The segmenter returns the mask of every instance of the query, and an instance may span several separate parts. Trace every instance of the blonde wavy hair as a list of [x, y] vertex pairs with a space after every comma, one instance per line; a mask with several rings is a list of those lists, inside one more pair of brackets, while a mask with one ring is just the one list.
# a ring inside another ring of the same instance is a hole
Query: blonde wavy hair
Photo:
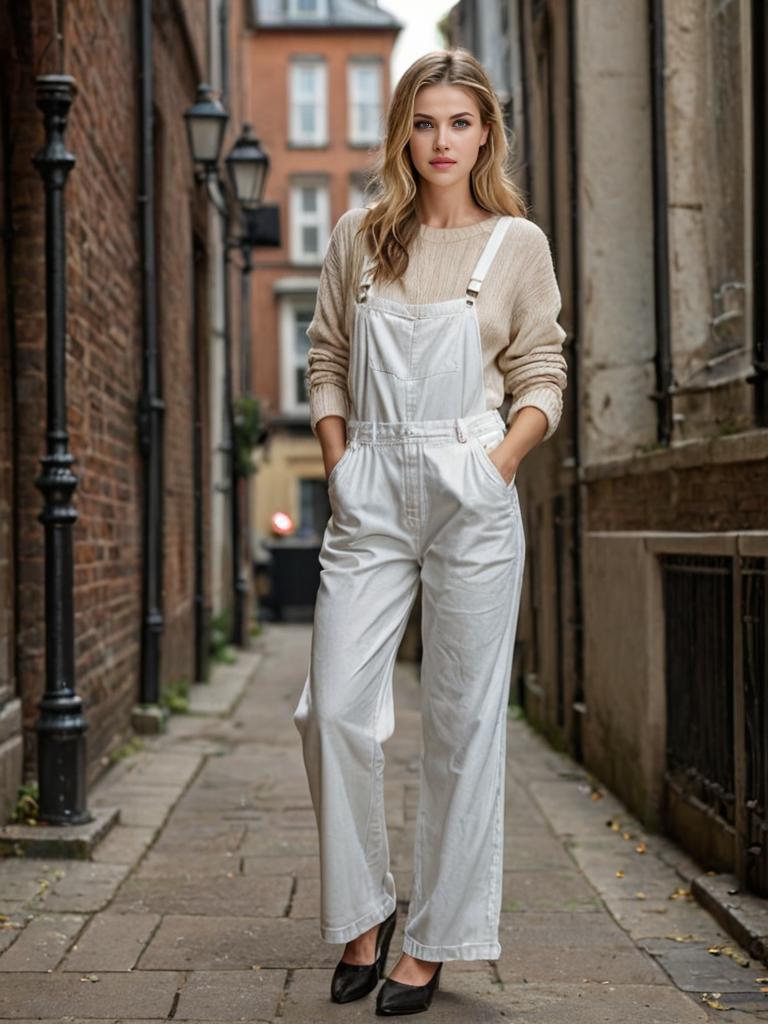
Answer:
[[501, 108], [485, 69], [472, 53], [462, 47], [429, 52], [412, 63], [399, 79], [388, 107], [384, 137], [377, 153], [366, 190], [374, 201], [357, 229], [375, 262], [373, 281], [397, 280], [407, 269], [409, 246], [418, 233], [420, 224], [416, 210], [417, 174], [410, 155], [408, 144], [411, 136], [416, 94], [423, 86], [444, 84], [461, 87], [473, 96], [477, 103], [482, 123], [489, 126], [488, 136], [470, 173], [470, 187], [475, 202], [491, 214], [527, 216], [527, 209], [521, 192], [511, 178], [511, 147], [506, 134]]

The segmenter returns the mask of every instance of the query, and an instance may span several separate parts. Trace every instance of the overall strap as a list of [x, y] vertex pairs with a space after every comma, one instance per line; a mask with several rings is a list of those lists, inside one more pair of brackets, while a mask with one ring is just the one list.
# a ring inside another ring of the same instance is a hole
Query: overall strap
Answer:
[[494, 227], [483, 249], [474, 269], [466, 290], [468, 302], [472, 302], [476, 299], [485, 276], [499, 248], [503, 238], [512, 221], [513, 216], [501, 216]]
[[372, 256], [366, 251], [364, 251], [363, 262], [359, 284], [357, 298], [359, 302], [363, 302], [366, 298], [371, 285], [370, 277], [373, 270], [374, 264]]

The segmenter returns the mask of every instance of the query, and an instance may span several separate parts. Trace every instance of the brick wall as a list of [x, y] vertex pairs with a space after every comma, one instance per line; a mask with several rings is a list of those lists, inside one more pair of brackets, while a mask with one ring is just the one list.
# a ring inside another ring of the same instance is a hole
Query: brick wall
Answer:
[[[18, 444], [18, 589], [20, 613], [14, 643], [23, 705], [27, 773], [34, 774], [36, 704], [44, 688], [44, 581], [42, 496], [34, 484], [45, 448], [45, 366], [43, 185], [30, 160], [43, 141], [42, 119], [34, 104], [34, 73], [65, 73], [74, 76], [79, 90], [70, 114], [67, 142], [77, 161], [67, 184], [68, 332], [67, 373], [70, 444], [79, 483], [73, 499], [79, 517], [75, 526], [76, 686], [87, 707], [89, 776], [98, 773], [105, 753], [128, 737], [130, 711], [139, 697], [143, 466], [137, 442], [137, 410], [142, 378], [140, 243], [138, 216], [138, 46], [135, 3], [119, 0], [108, 5], [63, 6], [60, 45], [53, 45], [52, 4], [29, 3], [26, 18], [16, 13], [10, 65], [6, 65], [13, 146], [12, 183]], [[189, 162], [183, 117], [205, 68], [206, 4], [159, 2], [155, 6], [154, 62], [158, 133], [159, 344], [165, 405], [164, 512], [164, 635], [162, 643], [162, 682], [192, 677], [194, 634], [193, 604], [192, 367], [192, 232], [206, 240], [206, 207]], [[7, 432], [0, 421], [0, 467], [9, 460]]]

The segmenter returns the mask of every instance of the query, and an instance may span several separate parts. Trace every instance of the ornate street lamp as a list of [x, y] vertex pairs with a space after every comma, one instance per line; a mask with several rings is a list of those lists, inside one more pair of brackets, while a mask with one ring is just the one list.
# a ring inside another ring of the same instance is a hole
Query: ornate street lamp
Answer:
[[45, 604], [46, 638], [45, 691], [37, 706], [40, 714], [36, 723], [39, 796], [38, 820], [51, 825], [82, 824], [94, 820], [86, 807], [86, 766], [85, 733], [88, 726], [82, 711], [82, 700], [75, 692], [73, 573], [73, 527], [78, 515], [71, 501], [78, 481], [71, 469], [74, 460], [68, 449], [66, 379], [66, 262], [64, 188], [75, 159], [64, 143], [68, 115], [76, 90], [74, 79], [65, 75], [49, 75], [36, 78], [36, 102], [43, 115], [45, 127], [45, 146], [32, 160], [43, 180], [45, 192], [47, 455], [41, 459], [44, 471], [34, 482], [44, 496], [44, 507], [38, 518], [45, 528]]
[[186, 111], [184, 115], [186, 121], [189, 146], [193, 161], [201, 165], [206, 173], [214, 173], [217, 167], [229, 115], [219, 100], [215, 98], [211, 86], [207, 84], [199, 84], [197, 90], [197, 98], [195, 104]]
[[269, 168], [269, 158], [254, 134], [251, 123], [245, 123], [240, 134], [225, 161], [233, 193], [236, 195], [240, 207], [244, 210], [256, 209], [261, 205], [265, 183]]

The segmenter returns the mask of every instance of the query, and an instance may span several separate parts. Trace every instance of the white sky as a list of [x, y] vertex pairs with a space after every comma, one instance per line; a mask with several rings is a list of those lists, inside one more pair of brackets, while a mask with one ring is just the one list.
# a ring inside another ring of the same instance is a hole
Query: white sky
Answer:
[[397, 19], [405, 24], [396, 41], [393, 52], [391, 68], [393, 88], [399, 78], [408, 66], [417, 58], [430, 50], [441, 48], [445, 45], [436, 28], [437, 21], [454, 5], [455, 0], [382, 0], [379, 4], [380, 8], [394, 15]]

